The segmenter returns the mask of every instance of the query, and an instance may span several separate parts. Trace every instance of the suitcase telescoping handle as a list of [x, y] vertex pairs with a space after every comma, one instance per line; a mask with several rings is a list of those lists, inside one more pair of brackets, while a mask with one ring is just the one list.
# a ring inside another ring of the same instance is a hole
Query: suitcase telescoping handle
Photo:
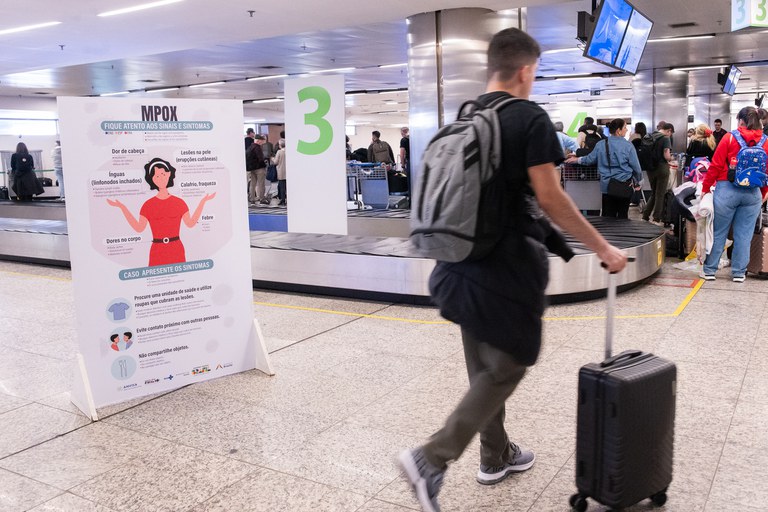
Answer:
[[[607, 302], [606, 321], [605, 354], [605, 360], [609, 360], [612, 355], [614, 331], [614, 324], [615, 306], [617, 291], [617, 277], [615, 272], [609, 272], [608, 277]], [[627, 262], [635, 262], [635, 257], [628, 257]], [[605, 267], [605, 263], [601, 263], [601, 266]]]

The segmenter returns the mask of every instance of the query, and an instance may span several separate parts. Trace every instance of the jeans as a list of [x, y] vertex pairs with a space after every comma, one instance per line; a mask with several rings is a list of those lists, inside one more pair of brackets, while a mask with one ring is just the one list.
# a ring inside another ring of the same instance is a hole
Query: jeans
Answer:
[[729, 229], [733, 224], [733, 247], [731, 265], [731, 272], [734, 277], [745, 275], [750, 256], [750, 246], [757, 218], [760, 213], [762, 198], [760, 188], [745, 188], [739, 187], [728, 181], [718, 181], [714, 193], [714, 212], [713, 243], [711, 251], [707, 257], [703, 269], [705, 275], [714, 275], [718, 268], [718, 264], [722, 254]]
[[443, 468], [451, 461], [458, 459], [476, 434], [480, 432], [481, 450], [481, 463], [490, 466], [502, 466], [509, 456], [509, 439], [504, 427], [505, 411], [505, 402], [525, 375], [526, 367], [517, 363], [511, 355], [487, 343], [474, 339], [466, 330], [462, 329], [462, 339], [464, 347], [465, 358], [470, 384], [470, 388], [446, 421], [444, 427], [432, 436], [423, 448], [427, 460], [436, 467]]

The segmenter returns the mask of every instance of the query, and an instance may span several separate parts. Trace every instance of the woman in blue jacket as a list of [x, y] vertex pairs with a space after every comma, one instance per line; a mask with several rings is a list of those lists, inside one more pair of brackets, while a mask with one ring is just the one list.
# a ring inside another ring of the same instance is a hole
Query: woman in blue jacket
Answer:
[[642, 170], [634, 146], [625, 138], [628, 128], [624, 119], [616, 118], [608, 124], [610, 137], [597, 143], [593, 151], [586, 156], [569, 158], [566, 163], [575, 163], [587, 166], [597, 166], [600, 176], [600, 187], [602, 195], [602, 217], [628, 218], [628, 212], [631, 195], [627, 194], [625, 198], [608, 194], [608, 185], [612, 178], [625, 183], [634, 178], [634, 189], [639, 191], [642, 178]]

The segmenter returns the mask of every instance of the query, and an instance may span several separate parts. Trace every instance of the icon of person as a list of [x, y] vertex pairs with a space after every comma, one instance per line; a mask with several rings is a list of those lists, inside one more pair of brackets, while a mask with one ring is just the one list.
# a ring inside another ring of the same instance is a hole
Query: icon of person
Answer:
[[111, 348], [112, 350], [116, 351], [120, 351], [120, 349], [118, 345], [119, 339], [119, 335], [117, 334], [113, 334], [110, 336]]
[[129, 349], [132, 345], [133, 341], [132, 340], [132, 333], [128, 331], [127, 331], [123, 333], [123, 338], [124, 346], [123, 350], [125, 350]]
[[138, 220], [120, 200], [106, 199], [109, 205], [120, 208], [126, 220], [135, 231], [141, 233], [149, 223], [153, 237], [148, 266], [153, 266], [185, 262], [186, 258], [184, 246], [181, 241], [179, 235], [181, 220], [190, 228], [195, 226], [207, 202], [215, 197], [216, 193], [207, 194], [203, 197], [192, 215], [190, 215], [188, 206], [183, 200], [171, 194], [167, 189], [173, 186], [176, 170], [169, 162], [159, 158], [154, 158], [144, 166], [145, 172], [145, 180], [149, 185], [151, 190], [157, 190], [157, 194], [142, 204]]

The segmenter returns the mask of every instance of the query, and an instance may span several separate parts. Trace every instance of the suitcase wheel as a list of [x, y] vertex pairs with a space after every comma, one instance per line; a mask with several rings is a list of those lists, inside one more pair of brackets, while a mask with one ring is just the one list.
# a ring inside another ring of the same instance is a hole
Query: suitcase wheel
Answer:
[[588, 505], [586, 497], [582, 496], [583, 495], [577, 493], [571, 496], [569, 500], [569, 503], [573, 510], [577, 512], [586, 512]]
[[667, 498], [666, 489], [662, 491], [659, 491], [661, 492], [655, 494], [650, 497], [651, 501], [657, 506], [661, 507], [662, 506], [667, 502]]

